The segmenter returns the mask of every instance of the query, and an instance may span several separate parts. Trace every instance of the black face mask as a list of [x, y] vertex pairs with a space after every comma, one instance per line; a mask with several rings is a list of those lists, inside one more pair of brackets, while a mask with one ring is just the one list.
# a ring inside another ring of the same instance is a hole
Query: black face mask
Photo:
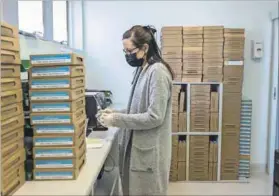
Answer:
[[143, 58], [139, 59], [136, 57], [136, 53], [132, 53], [134, 54], [126, 54], [125, 57], [128, 64], [133, 67], [139, 67], [143, 65], [144, 61], [144, 60]]

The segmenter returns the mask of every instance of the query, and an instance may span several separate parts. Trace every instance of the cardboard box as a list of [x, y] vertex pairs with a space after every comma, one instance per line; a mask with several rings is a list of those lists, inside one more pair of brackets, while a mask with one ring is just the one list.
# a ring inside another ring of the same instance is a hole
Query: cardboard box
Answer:
[[50, 169], [54, 168], [58, 169], [71, 168], [78, 168], [79, 164], [84, 161], [86, 153], [86, 149], [85, 145], [84, 147], [79, 153], [78, 151], [77, 157], [73, 158], [37, 158], [33, 160], [35, 169]]
[[19, 127], [15, 129], [4, 134], [2, 134], [1, 138], [1, 142], [2, 148], [14, 143], [19, 142], [17, 141], [22, 140], [23, 142], [24, 134], [24, 127], [22, 126], [23, 127]]
[[219, 125], [219, 121], [218, 114], [217, 112], [211, 112], [210, 119], [210, 132], [218, 132]]
[[197, 40], [202, 40], [203, 43], [203, 35], [201, 34], [184, 34], [183, 37], [184, 40], [188, 40], [193, 39], [194, 40], [199, 39]]
[[201, 82], [202, 80], [202, 75], [183, 75], [181, 81], [184, 82]]
[[66, 168], [68, 169], [55, 169], [57, 168], [49, 169], [34, 169], [33, 172], [34, 180], [38, 181], [38, 180], [42, 181], [53, 180], [76, 180], [78, 177], [80, 173], [80, 172], [85, 164], [86, 160], [85, 155], [82, 162], [81, 160], [79, 164], [75, 169]]
[[23, 113], [21, 114], [5, 120], [1, 122], [1, 134], [2, 136], [17, 128], [25, 126], [24, 125], [24, 118]]
[[189, 59], [185, 58], [187, 59], [183, 59], [183, 64], [191, 64], [195, 65], [198, 64], [196, 65], [202, 64], [203, 60], [202, 58], [193, 58], [195, 59], [187, 58]]
[[[218, 38], [204, 38], [204, 46], [207, 45], [205, 46], [212, 45], [223, 45], [225, 39], [220, 37]], [[217, 44], [218, 43], [220, 44]]]
[[4, 147], [2, 145], [1, 150], [1, 157], [3, 162], [7, 161], [7, 158], [8, 160], [10, 156], [15, 154], [23, 149], [24, 149], [24, 140], [22, 139], [23, 140], [19, 140], [15, 142]]
[[223, 33], [219, 33], [222, 31], [217, 31], [216, 33], [214, 32], [209, 32], [205, 31], [203, 36], [204, 36], [205, 39], [211, 39], [212, 38], [213, 39], [217, 38], [215, 39], [222, 38], [224, 37]]
[[42, 102], [49, 101], [68, 101], [75, 100], [81, 97], [85, 96], [85, 90], [82, 86], [81, 88], [73, 89], [54, 90], [30, 90], [29, 92], [30, 100], [33, 101], [44, 101]]
[[237, 33], [244, 34], [245, 33], [245, 29], [243, 28], [224, 28], [224, 33]]
[[211, 161], [209, 164], [208, 173], [209, 181], [213, 181], [213, 164]]
[[236, 79], [236, 78], [240, 78], [239, 79], [237, 79], [238, 81], [240, 79], [242, 81], [243, 76], [243, 72], [244, 68], [243, 66], [224, 66], [224, 81], [235, 81]]
[[[239, 136], [224, 136], [223, 134], [222, 139], [222, 160], [225, 160], [227, 158], [232, 158], [236, 160], [239, 160]], [[222, 164], [224, 164], [223, 162]]]
[[48, 67], [31, 67], [31, 78], [43, 78], [48, 77], [46, 78], [53, 77], [77, 77], [84, 76], [85, 74], [85, 67], [83, 66], [52, 66]]
[[3, 21], [1, 21], [1, 36], [11, 37], [14, 38], [18, 38], [19, 36], [18, 28], [15, 26], [9, 24]]
[[191, 172], [189, 175], [189, 180], [192, 181], [208, 181], [208, 173], [207, 173], [200, 171], [198, 172], [194, 171], [196, 172]]
[[245, 38], [245, 36], [244, 31], [243, 33], [224, 33], [224, 37], [227, 38], [243, 39]]
[[182, 33], [182, 26], [164, 26], [166, 27], [162, 27], [161, 30], [162, 32], [169, 31], [181, 31]]
[[196, 85], [192, 85], [191, 88], [191, 93], [196, 92], [202, 92], [209, 93], [211, 88], [211, 86], [206, 84], [198, 85], [200, 84]]
[[203, 74], [206, 75], [223, 75], [223, 67], [203, 67]]
[[20, 66], [18, 65], [1, 65], [1, 78], [9, 78], [18, 77], [19, 79], [20, 75]]
[[178, 162], [178, 181], [185, 181], [186, 179], [186, 162]]
[[183, 113], [179, 113], [179, 132], [186, 132], [187, 130], [187, 115], [184, 111]]
[[186, 66], [188, 67], [183, 67], [183, 69], [182, 73], [186, 75], [201, 75], [203, 71], [202, 70], [202, 66], [198, 67], [192, 67]]
[[186, 47], [203, 47], [203, 42], [193, 42], [195, 41], [189, 42], [189, 40], [183, 40], [183, 46]]
[[170, 39], [164, 39], [166, 38], [162, 39], [162, 43], [161, 44], [163, 48], [168, 47], [181, 47], [183, 46], [183, 42], [182, 38]]
[[[222, 135], [225, 136], [235, 136], [239, 135], [240, 130], [239, 126], [240, 128], [240, 124], [231, 124], [224, 122], [223, 121], [222, 130]], [[228, 120], [232, 121], [231, 119]], [[233, 121], [232, 123], [234, 123]]]
[[181, 55], [182, 57], [182, 47], [163, 47], [162, 50], [162, 55]]
[[84, 128], [80, 130], [80, 132], [74, 135], [52, 135], [46, 136], [48, 135], [42, 135], [44, 136], [37, 135], [33, 137], [33, 146], [36, 147], [60, 147], [65, 146], [63, 147], [70, 146], [79, 146], [84, 142], [85, 136], [85, 127], [82, 127]]
[[201, 54], [195, 54], [191, 53], [187, 52], [189, 53], [183, 53], [183, 62], [184, 60], [193, 59], [202, 59], [203, 57], [203, 55]]
[[193, 69], [194, 68], [198, 69], [202, 69], [203, 63], [201, 62], [183, 62], [183, 69], [187, 69], [188, 67]]
[[217, 168], [217, 163], [213, 163], [213, 168], [212, 175], [213, 173], [212, 179], [213, 181], [217, 181], [217, 174], [218, 168], [217, 170], [218, 166]]
[[[172, 136], [172, 146], [178, 147], [178, 137], [179, 136], [176, 135]], [[176, 152], [176, 158], [177, 156], [177, 150]], [[173, 152], [172, 155], [174, 155]]]
[[203, 82], [222, 82], [223, 80], [223, 75], [204, 75], [203, 78]]
[[223, 92], [226, 93], [241, 93], [242, 91], [242, 81], [240, 82], [226, 82], [226, 80], [223, 84]]
[[221, 173], [221, 180], [238, 180], [238, 172], [236, 173]]
[[203, 55], [203, 59], [210, 58], [223, 58], [223, 53], [204, 53]]
[[[214, 39], [215, 42], [213, 42], [207, 39], [206, 41], [208, 42], [204, 42], [203, 45], [204, 48], [215, 47], [219, 47], [217, 48], [222, 47], [224, 46], [224, 42], [221, 42], [218, 38], [218, 40]], [[219, 40], [219, 42], [217, 41]]]
[[36, 125], [55, 124], [53, 125], [62, 124], [71, 124], [82, 119], [86, 116], [85, 108], [83, 107], [74, 112], [66, 113], [65, 112], [61, 113], [31, 113], [30, 115], [31, 123], [32, 125]]
[[186, 54], [198, 54], [198, 55], [203, 53], [203, 47], [183, 47], [183, 55]]
[[186, 107], [185, 96], [185, 92], [180, 92], [180, 100], [179, 104], [180, 108], [180, 112], [184, 112]]
[[17, 89], [19, 90], [8, 91], [2, 92], [1, 95], [1, 107], [11, 104], [19, 102], [23, 101], [22, 100], [22, 90]]
[[211, 92], [210, 95], [211, 98], [210, 101], [211, 99], [210, 104], [210, 111], [213, 112], [218, 112], [219, 110], [219, 96], [218, 92]]
[[84, 64], [84, 60], [83, 57], [77, 54], [71, 53], [63, 54], [46, 54], [30, 55], [30, 62], [32, 66], [48, 66], [55, 65], [53, 66], [61, 65], [65, 66], [66, 65], [82, 65]]
[[209, 142], [209, 136], [190, 136], [190, 143], [194, 143], [202, 141], [200, 142], [202, 142], [206, 145], [210, 145], [208, 144]]
[[21, 89], [21, 82], [20, 78], [1, 78], [1, 92], [16, 90]]
[[178, 144], [178, 161], [185, 162], [186, 162], [186, 152], [187, 154], [186, 145], [186, 141], [179, 141]]
[[37, 112], [74, 112], [79, 109], [85, 107], [85, 97], [82, 97], [78, 99], [70, 102], [36, 102], [38, 103], [31, 102], [30, 110], [34, 113]]
[[23, 111], [22, 101], [18, 103], [13, 104], [4, 106], [1, 107], [1, 121], [5, 120], [14, 116], [16, 116], [22, 113]]
[[4, 64], [21, 64], [20, 56], [18, 52], [3, 50], [0, 51], [1, 53], [1, 62], [2, 66]]
[[19, 52], [20, 48], [19, 43], [19, 39], [17, 38], [13, 38], [9, 37], [1, 36], [1, 50], [5, 50]]
[[11, 171], [7, 176], [3, 177], [2, 184], [2, 195], [4, 196], [13, 195], [25, 182], [25, 173], [24, 164], [23, 164], [18, 167], [14, 168]]
[[17, 153], [12, 154], [8, 157], [6, 159], [2, 160], [2, 171], [1, 169], [2, 176], [6, 176], [10, 174], [16, 168], [23, 164], [25, 160], [25, 152], [24, 148], [20, 148], [22, 149], [16, 152]]
[[161, 36], [161, 43], [162, 41], [162, 40], [167, 39], [175, 39], [179, 38], [177, 39], [182, 39], [182, 35], [181, 32], [175, 31], [165, 31], [167, 32], [163, 32]]
[[85, 85], [85, 78], [83, 77], [77, 77], [73, 78], [65, 78], [57, 79], [59, 78], [49, 79], [32, 79], [30, 82], [30, 88], [31, 90], [36, 89], [74, 89], [82, 87], [86, 86]]
[[178, 58], [180, 59], [174, 58], [164, 58], [165, 62], [169, 64], [176, 63], [182, 63], [182, 59]]
[[221, 30], [225, 29], [224, 28], [224, 26], [220, 25], [216, 25], [214, 26], [203, 26], [204, 30], [207, 31]]
[[197, 26], [192, 26], [190, 27], [183, 27], [183, 35], [192, 35], [197, 34], [202, 35], [203, 33], [203, 27]]
[[69, 136], [79, 137], [81, 133], [85, 131], [86, 123], [86, 119], [84, 118], [86, 117], [82, 118], [78, 121], [70, 125], [34, 125], [33, 128], [34, 135], [40, 136], [41, 135], [50, 136], [54, 135]]

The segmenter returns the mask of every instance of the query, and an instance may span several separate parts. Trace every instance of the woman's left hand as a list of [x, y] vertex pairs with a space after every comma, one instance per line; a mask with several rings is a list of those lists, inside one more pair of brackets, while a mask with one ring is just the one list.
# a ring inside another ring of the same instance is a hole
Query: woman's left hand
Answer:
[[100, 123], [105, 126], [107, 127], [111, 127], [113, 122], [113, 115], [115, 114], [111, 113], [102, 113], [100, 117]]

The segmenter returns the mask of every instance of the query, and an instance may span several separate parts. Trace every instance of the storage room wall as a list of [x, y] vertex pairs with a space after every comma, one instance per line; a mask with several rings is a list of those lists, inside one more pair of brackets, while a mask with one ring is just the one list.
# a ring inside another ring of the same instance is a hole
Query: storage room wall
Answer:
[[[244, 78], [243, 96], [253, 99], [253, 110], [252, 163], [264, 165], [266, 162], [267, 119], [269, 68], [270, 34], [270, 27], [269, 12], [277, 6], [276, 1], [187, 1], [114, 1], [85, 1], [85, 30], [84, 34], [86, 44], [85, 48], [88, 55], [87, 70], [87, 88], [96, 88], [111, 89], [114, 94], [115, 102], [125, 107], [128, 100], [133, 70], [125, 61], [121, 39], [123, 32], [133, 25], [138, 24], [148, 25], [153, 25], [157, 28], [160, 33], [161, 26], [174, 25], [181, 25], [185, 26], [198, 25], [223, 25], [227, 27], [237, 27], [246, 29], [245, 71]], [[263, 41], [265, 53], [264, 58], [259, 61], [255, 61], [251, 59], [251, 40]]]

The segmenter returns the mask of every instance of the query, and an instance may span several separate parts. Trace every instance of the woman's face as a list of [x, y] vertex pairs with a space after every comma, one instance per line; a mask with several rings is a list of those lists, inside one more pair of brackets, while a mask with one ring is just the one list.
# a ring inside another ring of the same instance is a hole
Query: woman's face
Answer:
[[126, 55], [128, 55], [136, 53], [137, 60], [138, 59], [144, 58], [146, 51], [145, 53], [146, 47], [141, 48], [141, 49], [135, 46], [132, 41], [130, 37], [129, 39], [124, 39], [123, 41], [123, 45], [124, 49], [123, 50]]

